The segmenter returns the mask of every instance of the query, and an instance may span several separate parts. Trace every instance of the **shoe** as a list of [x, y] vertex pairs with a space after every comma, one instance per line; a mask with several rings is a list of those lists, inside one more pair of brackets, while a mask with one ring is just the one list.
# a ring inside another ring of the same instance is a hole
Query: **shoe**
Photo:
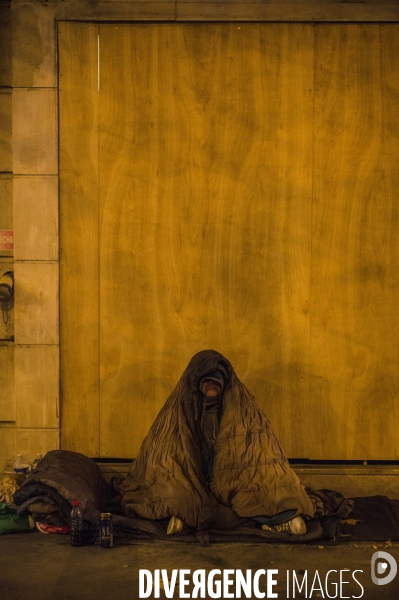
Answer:
[[174, 516], [172, 516], [169, 522], [167, 529], [167, 534], [170, 535], [180, 532], [184, 527], [185, 525], [183, 521], [182, 521], [178, 518]]
[[293, 535], [304, 535], [306, 532], [306, 525], [304, 519], [300, 516], [296, 516], [296, 517], [270, 527], [267, 525], [262, 525], [262, 529], [265, 530], [281, 532], [285, 532], [289, 533]]

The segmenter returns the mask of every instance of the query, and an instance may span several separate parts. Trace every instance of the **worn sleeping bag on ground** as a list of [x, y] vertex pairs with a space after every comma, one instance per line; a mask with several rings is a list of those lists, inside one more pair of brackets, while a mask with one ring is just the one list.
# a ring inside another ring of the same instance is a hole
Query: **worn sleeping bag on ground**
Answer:
[[57, 507], [58, 516], [62, 518], [64, 523], [70, 523], [71, 502], [75, 499], [79, 500], [84, 518], [87, 522], [98, 523], [101, 512], [113, 505], [120, 502], [118, 493], [104, 478], [99, 467], [94, 461], [80, 453], [60, 450], [55, 450], [46, 454], [37, 467], [24, 481], [21, 486], [14, 494], [14, 501], [19, 507], [19, 514], [29, 511], [30, 505], [36, 508], [39, 503], [43, 504], [41, 517], [44, 522], [50, 522], [55, 524], [52, 516], [51, 507]]
[[[261, 516], [271, 517], [287, 511], [310, 518], [331, 514], [346, 516], [351, 509], [346, 500], [306, 489], [291, 468], [273, 431], [269, 422], [258, 406], [254, 398], [237, 377], [229, 361], [213, 349], [198, 352], [192, 359], [160, 412], [143, 443], [137, 457], [120, 489], [123, 495], [122, 510], [128, 515], [154, 520], [178, 517], [190, 530], [205, 531], [214, 528], [229, 530], [248, 524], [248, 520]], [[213, 417], [207, 413], [200, 383], [208, 378], [218, 381], [223, 389], [219, 402], [213, 408]]]

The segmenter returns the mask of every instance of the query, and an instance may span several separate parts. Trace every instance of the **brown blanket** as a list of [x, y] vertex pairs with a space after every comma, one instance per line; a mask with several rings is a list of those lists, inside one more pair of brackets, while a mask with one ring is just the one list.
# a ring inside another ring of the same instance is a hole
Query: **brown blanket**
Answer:
[[[267, 419], [257, 405], [254, 398], [238, 378], [228, 360], [214, 350], [204, 350], [194, 356], [149, 431], [121, 489], [123, 494], [122, 507], [125, 514], [155, 520], [176, 516], [190, 528], [201, 532], [215, 527], [229, 529], [244, 525], [248, 518], [262, 515], [272, 516], [290, 509], [309, 517], [334, 513], [341, 501], [304, 488], [291, 468]], [[205, 452], [203, 420], [204, 398], [199, 388], [200, 382], [207, 374], [223, 375], [225, 383], [218, 411], [218, 427], [211, 457]]]

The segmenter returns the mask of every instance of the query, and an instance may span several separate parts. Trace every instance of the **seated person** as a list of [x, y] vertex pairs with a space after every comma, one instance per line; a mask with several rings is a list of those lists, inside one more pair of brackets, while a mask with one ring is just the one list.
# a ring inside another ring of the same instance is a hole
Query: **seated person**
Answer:
[[201, 532], [213, 529], [233, 529], [251, 520], [263, 524], [263, 528], [299, 535], [306, 533], [306, 519], [332, 513], [342, 501], [305, 488], [290, 466], [268, 421], [256, 403], [254, 398], [238, 378], [228, 360], [214, 350], [205, 350], [198, 353], [192, 358], [174, 390], [161, 410], [144, 441], [126, 479], [122, 484], [122, 508], [125, 514], [154, 520], [169, 519], [168, 533], [172, 534], [186, 528]]

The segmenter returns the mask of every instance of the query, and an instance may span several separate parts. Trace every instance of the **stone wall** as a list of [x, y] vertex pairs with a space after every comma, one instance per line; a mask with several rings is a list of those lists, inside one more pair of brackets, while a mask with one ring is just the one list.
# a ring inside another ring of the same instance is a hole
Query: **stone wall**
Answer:
[[0, 178], [2, 194], [0, 209], [0, 230], [14, 230], [14, 251], [1, 251], [1, 260], [14, 270], [13, 332], [3, 332], [0, 353], [4, 387], [0, 388], [1, 413], [0, 434], [0, 465], [20, 451], [31, 461], [37, 452], [45, 452], [59, 446], [59, 369], [58, 302], [58, 177], [57, 124], [57, 78], [54, 10], [51, 16], [45, 10], [46, 6], [37, 2], [1, 4], [1, 35], [6, 51], [1, 53], [1, 111]]

